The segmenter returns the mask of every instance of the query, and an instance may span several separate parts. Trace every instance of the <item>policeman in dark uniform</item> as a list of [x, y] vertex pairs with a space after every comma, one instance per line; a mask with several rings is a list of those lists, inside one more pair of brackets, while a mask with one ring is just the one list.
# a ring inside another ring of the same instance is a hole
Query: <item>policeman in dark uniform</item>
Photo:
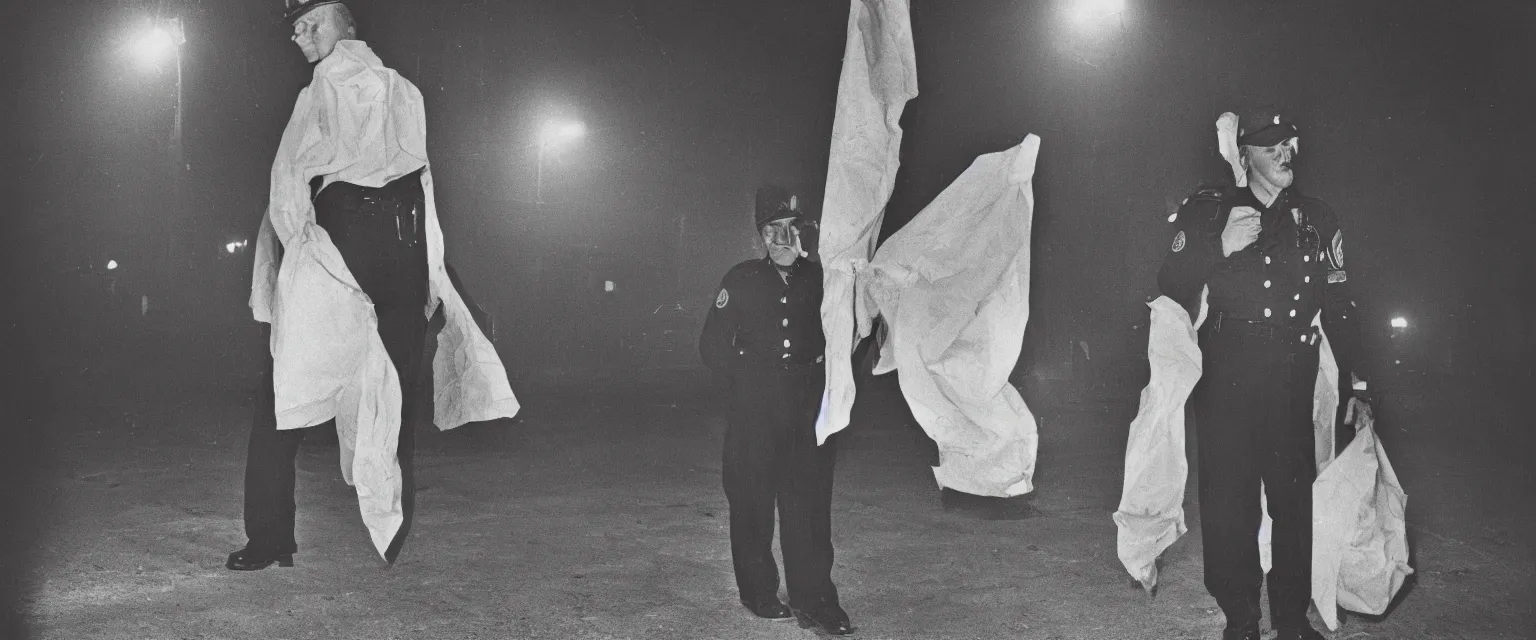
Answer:
[[[757, 616], [773, 619], [795, 616], [801, 626], [840, 636], [852, 631], [830, 576], [833, 560], [830, 511], [835, 453], [834, 439], [818, 447], [814, 428], [825, 384], [823, 334], [820, 317], [823, 289], [821, 265], [808, 259], [800, 247], [796, 199], [785, 189], [765, 186], [757, 191], [755, 221], [769, 255], [736, 265], [726, 274], [708, 315], [700, 340], [700, 353], [706, 365], [729, 381], [729, 424], [724, 441], [723, 482], [730, 508], [730, 533], [734, 570], [742, 603]], [[779, 575], [771, 550], [777, 506], [790, 607], [778, 600]]]
[[1349, 297], [1340, 221], [1323, 201], [1301, 195], [1292, 187], [1297, 128], [1276, 110], [1264, 107], [1240, 116], [1237, 142], [1247, 186], [1203, 189], [1188, 198], [1176, 214], [1177, 231], [1159, 274], [1159, 289], [1197, 316], [1203, 288], [1208, 287], [1209, 314], [1198, 333], [1203, 355], [1203, 374], [1191, 397], [1198, 443], [1199, 485], [1206, 586], [1227, 617], [1223, 640], [1259, 639], [1261, 573], [1257, 537], [1261, 522], [1260, 483], [1273, 521], [1272, 566], [1268, 579], [1272, 624], [1282, 640], [1323, 638], [1306, 619], [1311, 587], [1312, 483], [1316, 476], [1312, 403], [1319, 362], [1320, 337], [1310, 325], [1318, 310], [1341, 373], [1353, 376], [1350, 413], [1370, 412], [1354, 304]]

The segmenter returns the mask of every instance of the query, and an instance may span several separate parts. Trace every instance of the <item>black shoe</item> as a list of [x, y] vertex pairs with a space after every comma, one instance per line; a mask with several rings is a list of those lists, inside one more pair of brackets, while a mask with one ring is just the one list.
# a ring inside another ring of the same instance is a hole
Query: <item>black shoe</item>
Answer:
[[1298, 628], [1280, 630], [1275, 640], [1326, 640], [1325, 636], [1311, 627], [1309, 624]]
[[846, 613], [837, 605], [827, 605], [812, 611], [792, 610], [801, 628], [815, 629], [819, 634], [839, 636], [851, 634], [853, 630]]
[[238, 571], [252, 571], [264, 569], [276, 562], [281, 567], [293, 567], [293, 554], [288, 553], [259, 554], [251, 552], [248, 547], [229, 554], [226, 564], [227, 569]]
[[742, 604], [758, 617], [766, 619], [786, 619], [792, 616], [790, 609], [775, 596], [768, 596], [754, 600], [742, 599]]
[[1223, 630], [1222, 635], [1222, 640], [1260, 640], [1261, 634], [1257, 624], [1238, 627], [1228, 627]]

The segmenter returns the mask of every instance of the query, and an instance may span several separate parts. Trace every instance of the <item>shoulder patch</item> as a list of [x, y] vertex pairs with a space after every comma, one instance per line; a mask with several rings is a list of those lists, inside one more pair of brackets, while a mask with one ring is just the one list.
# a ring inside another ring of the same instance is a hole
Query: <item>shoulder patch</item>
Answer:
[[728, 289], [722, 288], [719, 292], [715, 301], [715, 308], [723, 308], [728, 304], [729, 298]]
[[1186, 245], [1186, 237], [1185, 232], [1181, 230], [1176, 235], [1173, 241], [1171, 248], [1173, 252], [1180, 252]]

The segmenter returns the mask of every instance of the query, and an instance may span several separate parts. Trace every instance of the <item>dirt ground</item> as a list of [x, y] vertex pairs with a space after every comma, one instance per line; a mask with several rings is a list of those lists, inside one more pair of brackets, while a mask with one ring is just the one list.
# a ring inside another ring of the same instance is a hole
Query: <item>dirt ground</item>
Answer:
[[[298, 566], [242, 574], [223, 569], [224, 555], [242, 545], [241, 482], [250, 412], [248, 377], [164, 385], [123, 368], [81, 372], [82, 398], [49, 413], [35, 427], [52, 435], [27, 605], [33, 634], [42, 638], [315, 638], [324, 639], [593, 638], [809, 638], [796, 624], [757, 620], [735, 601], [718, 464], [724, 409], [709, 380], [697, 371], [604, 378], [577, 384], [527, 384], [518, 389], [525, 408], [519, 418], [421, 434], [416, 459], [418, 490], [414, 522], [399, 562], [390, 567], [372, 552], [351, 489], [341, 481], [335, 445], [310, 436], [298, 457]], [[1201, 584], [1199, 508], [1189, 492], [1190, 532], [1165, 554], [1161, 587], [1154, 598], [1134, 587], [1116, 558], [1113, 513], [1119, 497], [1124, 440], [1136, 393], [1075, 400], [1025, 389], [1042, 421], [1037, 491], [1026, 499], [988, 500], [941, 493], [927, 470], [928, 445], [893, 403], [894, 379], [871, 388], [840, 445], [834, 506], [835, 580], [860, 638], [1218, 638], [1223, 619]], [[1530, 423], [1515, 405], [1531, 382], [1412, 379], [1397, 380], [1382, 409], [1382, 436], [1406, 490], [1415, 575], [1386, 617], [1347, 616], [1333, 638], [1527, 638], [1532, 624], [1533, 527]]]

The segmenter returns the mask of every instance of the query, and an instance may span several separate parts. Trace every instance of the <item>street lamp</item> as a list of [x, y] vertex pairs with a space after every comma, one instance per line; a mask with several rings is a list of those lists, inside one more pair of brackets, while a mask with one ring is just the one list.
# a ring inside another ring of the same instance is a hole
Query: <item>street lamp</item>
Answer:
[[536, 206], [542, 206], [542, 173], [545, 153], [547, 148], [562, 142], [582, 138], [586, 132], [586, 128], [584, 124], [578, 121], [548, 121], [540, 129], [537, 136], [536, 175], [536, 185], [535, 202]]
[[182, 127], [182, 74], [181, 47], [186, 41], [183, 25], [180, 18], [158, 18], [150, 21], [143, 30], [130, 42], [129, 51], [145, 69], [156, 69], [161, 61], [168, 55], [174, 58], [176, 69], [176, 98], [172, 139], [173, 144], [179, 153]]
[[[183, 140], [183, 81], [181, 48], [186, 42], [184, 27], [181, 18], [156, 18], [148, 21], [142, 30], [129, 43], [129, 52], [145, 70], [155, 70], [167, 56], [173, 57], [175, 65], [175, 96], [173, 123], [169, 142], [172, 196], [171, 200], [178, 222], [185, 209], [186, 173], [188, 167], [184, 159]], [[158, 241], [161, 254], [149, 262], [151, 273], [159, 273], [162, 277], [170, 274], [171, 247], [170, 234], [159, 234], [163, 239]], [[157, 284], [165, 284], [158, 278], [151, 278]]]

